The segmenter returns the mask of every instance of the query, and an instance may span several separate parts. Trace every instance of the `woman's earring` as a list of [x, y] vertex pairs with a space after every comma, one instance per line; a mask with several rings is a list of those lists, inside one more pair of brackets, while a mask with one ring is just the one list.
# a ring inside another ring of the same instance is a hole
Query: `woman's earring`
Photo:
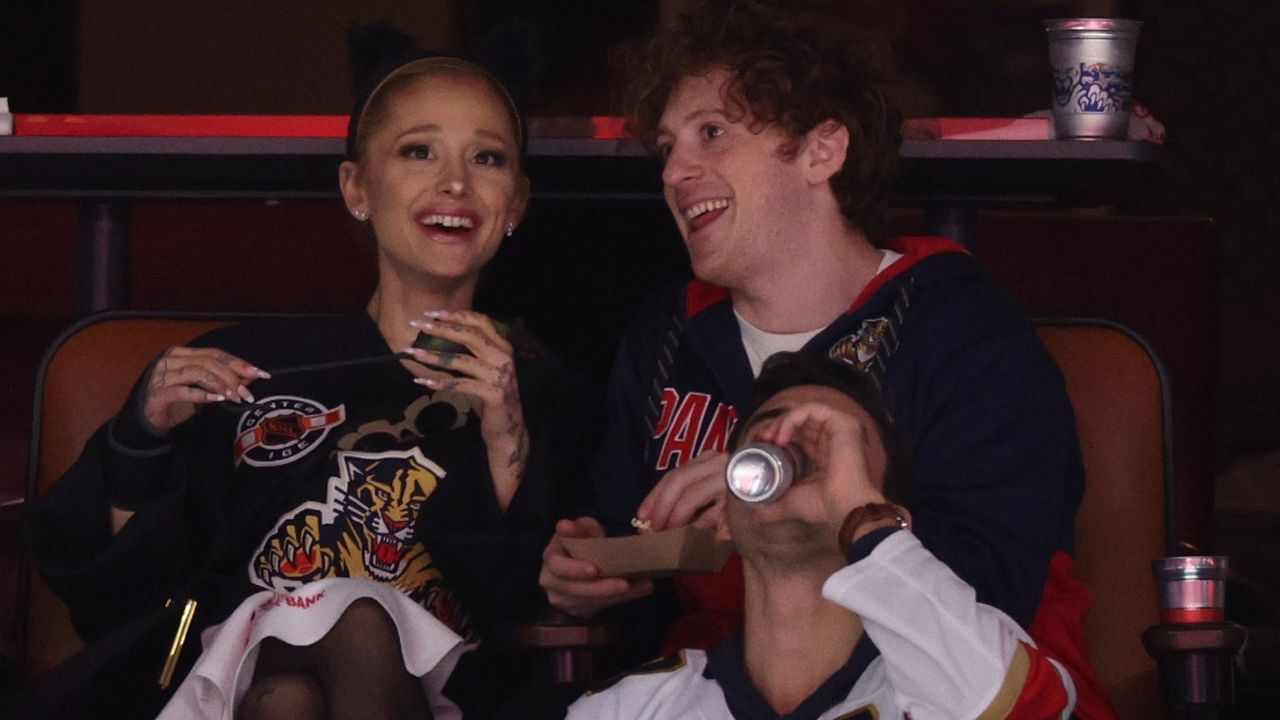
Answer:
[[354, 216], [357, 220], [362, 222], [366, 220], [368, 216], [366, 211], [362, 210], [356, 210], [352, 212]]
[[509, 238], [513, 235], [515, 227], [514, 224], [509, 222], [507, 225], [505, 236]]

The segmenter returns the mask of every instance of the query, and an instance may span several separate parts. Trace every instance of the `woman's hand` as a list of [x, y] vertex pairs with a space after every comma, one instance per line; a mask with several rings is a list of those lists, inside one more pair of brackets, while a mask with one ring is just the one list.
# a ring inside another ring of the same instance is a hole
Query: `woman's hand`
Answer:
[[528, 458], [529, 442], [522, 409], [511, 344], [499, 334], [492, 320], [483, 314], [471, 311], [440, 311], [427, 312], [423, 320], [414, 320], [410, 324], [428, 334], [463, 345], [473, 353], [444, 352], [412, 348], [406, 350], [418, 361], [429, 368], [458, 374], [415, 370], [416, 382], [434, 390], [444, 390], [468, 396], [478, 402], [477, 412], [481, 422], [481, 434], [486, 446], [499, 506], [505, 511], [518, 487]]
[[154, 429], [164, 434], [191, 418], [195, 414], [197, 406], [229, 400], [233, 402], [254, 402], [254, 397], [247, 387], [252, 380], [270, 378], [268, 373], [241, 359], [216, 348], [173, 347], [166, 351], [154, 362], [146, 379], [142, 405], [144, 418]]

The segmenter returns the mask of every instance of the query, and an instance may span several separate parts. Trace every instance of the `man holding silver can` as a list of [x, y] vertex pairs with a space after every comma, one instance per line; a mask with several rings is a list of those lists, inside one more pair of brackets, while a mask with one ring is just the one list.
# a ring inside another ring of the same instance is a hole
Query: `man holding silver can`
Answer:
[[1042, 653], [1011, 617], [974, 599], [974, 591], [926, 549], [910, 531], [910, 512], [885, 500], [901, 492], [903, 458], [869, 379], [834, 361], [790, 354], [776, 355], [766, 365], [752, 395], [759, 408], [741, 425], [741, 439], [729, 465], [748, 447], [785, 448], [808, 459], [808, 469], [796, 473], [788, 488], [756, 503], [732, 496], [725, 504], [725, 529], [743, 558], [746, 614], [743, 632], [705, 652], [691, 649], [649, 664], [607, 688], [587, 694], [570, 709], [569, 718], [800, 717], [885, 718], [1068, 718], [1074, 709], [1074, 686], [1066, 670]]
[[595, 468], [595, 517], [562, 522], [544, 553], [540, 581], [554, 607], [584, 619], [608, 608], [633, 658], [684, 647], [710, 647], [742, 627], [742, 564], [732, 561], [722, 574], [681, 577], [673, 584], [602, 577], [592, 564], [568, 556], [560, 537], [628, 533], [633, 516], [659, 531], [691, 524], [714, 528], [723, 521], [727, 440], [764, 359], [781, 350], [837, 359], [865, 372], [880, 387], [910, 456], [913, 484], [902, 500], [915, 516], [915, 533], [928, 550], [976, 590], [978, 599], [1007, 613], [1076, 674], [1081, 718], [1112, 718], [1081, 644], [1089, 594], [1071, 575], [1074, 520], [1085, 482], [1074, 420], [1058, 369], [1013, 301], [994, 285], [964, 249], [943, 237], [886, 238], [883, 212], [900, 144], [900, 116], [880, 90], [874, 48], [857, 34], [858, 20], [848, 3], [784, 0], [707, 0], [693, 3], [654, 39], [639, 60], [632, 92], [632, 131], [662, 158], [664, 194], [690, 255], [695, 281], [655, 294], [624, 337], [610, 382], [610, 426]]

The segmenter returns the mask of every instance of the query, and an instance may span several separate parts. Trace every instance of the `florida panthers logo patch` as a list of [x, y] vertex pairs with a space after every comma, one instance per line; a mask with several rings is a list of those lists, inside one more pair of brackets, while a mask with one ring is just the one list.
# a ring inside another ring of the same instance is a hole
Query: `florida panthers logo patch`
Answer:
[[309, 399], [291, 396], [272, 396], [255, 403], [253, 408], [242, 415], [238, 424], [233, 452], [235, 464], [239, 466], [241, 462], [260, 467], [283, 465], [297, 460], [318, 446], [332, 428], [342, 423], [346, 419], [345, 405], [331, 410]]
[[423, 507], [446, 472], [416, 447], [406, 450], [378, 453], [339, 452], [337, 456], [339, 475], [329, 480], [325, 502], [306, 502], [286, 514], [260, 545], [249, 568], [250, 581], [256, 585], [279, 592], [330, 576], [361, 578], [393, 585], [465, 637], [468, 624], [421, 539], [417, 537], [419, 520]]
[[858, 331], [837, 341], [828, 352], [830, 358], [848, 363], [862, 372], [866, 372], [876, 358], [884, 343], [891, 324], [888, 319], [883, 317], [863, 321]]

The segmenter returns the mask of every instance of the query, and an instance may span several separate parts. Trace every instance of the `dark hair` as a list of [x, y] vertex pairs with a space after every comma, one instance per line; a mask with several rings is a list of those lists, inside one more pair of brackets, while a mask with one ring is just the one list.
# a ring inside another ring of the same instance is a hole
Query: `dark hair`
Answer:
[[387, 23], [353, 26], [348, 32], [350, 63], [356, 102], [349, 117], [346, 144], [346, 159], [354, 161], [363, 153], [367, 139], [384, 119], [388, 100], [420, 77], [434, 75], [453, 75], [482, 79], [503, 103], [515, 133], [521, 168], [527, 151], [527, 125], [524, 114], [510, 91], [484, 64], [477, 60], [428, 54], [419, 48], [413, 39]]
[[514, 133], [520, 161], [518, 166], [522, 167], [527, 145], [525, 127], [523, 119], [510, 95], [502, 84], [482, 67], [468, 61], [450, 57], [437, 56], [418, 59], [397, 67], [370, 90], [370, 94], [359, 102], [349, 121], [346, 151], [348, 160], [357, 161], [364, 151], [368, 138], [385, 119], [389, 100], [401, 90], [424, 76], [434, 76], [447, 75], [476, 78], [485, 82], [504, 105]]
[[660, 30], [643, 49], [622, 57], [632, 76], [625, 100], [631, 133], [652, 149], [665, 106], [680, 80], [725, 68], [731, 76], [725, 88], [727, 109], [752, 123], [752, 128], [775, 124], [792, 138], [781, 150], [786, 157], [795, 155], [805, 134], [826, 120], [835, 120], [848, 128], [851, 143], [843, 167], [829, 182], [847, 222], [877, 242], [882, 232], [883, 212], [901, 141], [901, 115], [880, 89], [886, 56], [881, 46], [859, 30], [847, 2], [824, 0], [694, 0], [686, 11]]
[[886, 452], [887, 460], [883, 493], [889, 500], [906, 501], [908, 466], [908, 455], [902, 442], [897, 434], [879, 391], [870, 377], [846, 362], [828, 358], [817, 358], [798, 352], [779, 352], [765, 360], [760, 374], [752, 385], [749, 412], [742, 415], [743, 420], [736, 425], [730, 439], [730, 447], [736, 448], [747, 420], [771, 398], [786, 389], [798, 386], [819, 386], [831, 388], [849, 397], [870, 415], [875, 424]]

